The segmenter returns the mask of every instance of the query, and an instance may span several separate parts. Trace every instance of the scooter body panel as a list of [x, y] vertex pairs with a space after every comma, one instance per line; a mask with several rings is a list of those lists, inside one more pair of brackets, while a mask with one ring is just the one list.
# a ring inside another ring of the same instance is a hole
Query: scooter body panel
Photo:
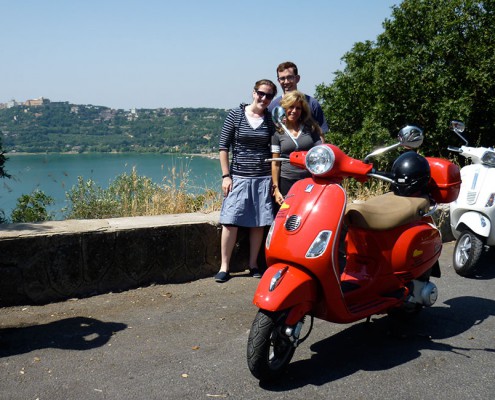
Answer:
[[454, 228], [456, 232], [456, 238], [460, 237], [460, 232], [466, 227], [467, 227], [476, 234], [487, 239], [490, 235], [491, 229], [491, 224], [490, 219], [486, 216], [479, 212], [473, 211], [467, 211], [461, 215]]
[[[288, 194], [285, 202], [276, 217], [270, 245], [266, 250], [267, 265], [277, 266], [266, 271], [255, 296], [255, 304], [261, 308], [282, 309], [299, 296], [303, 302], [308, 300], [308, 294], [292, 296], [290, 301], [284, 302], [281, 298], [289, 296], [290, 289], [301, 291], [309, 277], [319, 283], [318, 290], [310, 292], [319, 296], [310, 299], [314, 307], [311, 314], [319, 318], [339, 323], [346, 323], [358, 320], [373, 314], [381, 313], [403, 302], [408, 293], [406, 286], [407, 282], [420, 276], [430, 269], [439, 258], [442, 244], [440, 233], [429, 218], [383, 231], [368, 230], [350, 227], [345, 240], [347, 258], [345, 269], [339, 265], [339, 249], [341, 228], [346, 202], [346, 193], [340, 185], [311, 179], [306, 179], [296, 183]], [[320, 231], [331, 231], [331, 238], [326, 249], [318, 258], [307, 258], [306, 253]], [[290, 271], [299, 270], [306, 271], [302, 276], [292, 273], [290, 278], [268, 295], [267, 289], [272, 278], [282, 266], [288, 266]]]
[[405, 228], [397, 237], [391, 256], [391, 264], [395, 274], [409, 280], [418, 278], [431, 268], [438, 259], [440, 255], [442, 247], [442, 240], [440, 232], [434, 224], [423, 221], [419, 221]]
[[[343, 300], [343, 295], [340, 285], [340, 274], [338, 262], [338, 245], [339, 235], [346, 203], [346, 193], [340, 185], [326, 181], [322, 182], [308, 178], [295, 183], [289, 192], [275, 219], [273, 232], [270, 244], [265, 250], [268, 265], [289, 265], [289, 270], [298, 269], [305, 271], [318, 285], [318, 294], [311, 314], [323, 319], [335, 321], [349, 321], [349, 312]], [[331, 236], [325, 251], [319, 257], [307, 257], [307, 252], [321, 231], [329, 231]], [[269, 269], [263, 276], [268, 280], [274, 275]], [[260, 283], [259, 290], [266, 286]]]
[[[355, 228], [350, 228], [348, 234], [348, 244], [347, 249], [348, 259], [345, 271], [354, 274], [359, 269], [363, 275], [363, 259], [370, 266], [366, 268], [366, 274], [368, 280], [374, 277], [393, 275], [401, 275], [406, 273], [414, 279], [418, 277], [431, 268], [440, 255], [442, 245], [440, 233], [435, 226], [423, 221], [417, 222], [400, 226], [390, 230], [380, 231], [373, 231]], [[362, 264], [359, 268], [354, 266]]]
[[[374, 231], [350, 227], [347, 236], [347, 263], [341, 278], [344, 286], [352, 288], [345, 293], [345, 299], [351, 310], [360, 310], [371, 314], [371, 308], [363, 308], [365, 304], [374, 305], [372, 299], [380, 300], [381, 311], [386, 310], [395, 304], [401, 304], [408, 293], [407, 283], [419, 277], [434, 266], [440, 255], [442, 244], [440, 233], [436, 227], [426, 221], [418, 221], [413, 223], [400, 226], [390, 230]], [[378, 313], [376, 309], [372, 313]]]
[[[268, 266], [280, 262], [286, 262], [292, 265], [298, 265], [311, 271], [318, 279], [325, 280], [329, 273], [339, 276], [338, 266], [332, 262], [333, 253], [345, 210], [346, 196], [344, 189], [339, 184], [327, 183], [321, 184], [309, 178], [295, 183], [289, 192], [275, 219], [275, 226], [272, 237], [270, 247], [266, 249], [266, 255]], [[331, 231], [331, 236], [327, 248], [319, 257], [309, 258], [305, 255], [318, 234], [323, 231]]]
[[[285, 310], [303, 303], [314, 305], [317, 301], [317, 287], [316, 282], [311, 275], [299, 268], [295, 268], [283, 263], [279, 263], [271, 266], [266, 270], [261, 279], [254, 296], [253, 302], [258, 308], [273, 312]], [[277, 279], [277, 272], [279, 274]]]
[[480, 164], [472, 164], [466, 166], [461, 169], [461, 176], [462, 182], [460, 192], [456, 201], [450, 203], [450, 221], [452, 233], [456, 239], [460, 236], [462, 231], [467, 229], [484, 238], [487, 245], [491, 246], [495, 245], [495, 227], [491, 222], [495, 216], [495, 205], [493, 199], [495, 191], [495, 168]]

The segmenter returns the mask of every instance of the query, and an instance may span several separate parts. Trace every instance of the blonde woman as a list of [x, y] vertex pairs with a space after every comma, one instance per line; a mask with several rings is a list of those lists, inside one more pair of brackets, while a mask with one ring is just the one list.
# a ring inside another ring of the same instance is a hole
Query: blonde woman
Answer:
[[[306, 97], [302, 92], [295, 90], [284, 95], [279, 105], [284, 108], [286, 115], [285, 124], [294, 139], [290, 138], [281, 128], [273, 135], [271, 149], [272, 153], [272, 157], [289, 156], [292, 151], [299, 150], [308, 150], [314, 146], [322, 143], [320, 127], [312, 117], [311, 112]], [[275, 202], [279, 206], [283, 203], [284, 197], [296, 181], [310, 176], [309, 172], [291, 165], [289, 162], [282, 162], [272, 161], [272, 172], [273, 194]]]

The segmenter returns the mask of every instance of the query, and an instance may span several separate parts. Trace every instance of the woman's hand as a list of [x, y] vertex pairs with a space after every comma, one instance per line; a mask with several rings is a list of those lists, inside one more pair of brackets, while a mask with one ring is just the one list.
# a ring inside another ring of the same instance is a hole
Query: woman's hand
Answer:
[[279, 190], [277, 186], [274, 191], [274, 199], [277, 204], [282, 205], [284, 201], [284, 197]]
[[229, 176], [228, 176], [222, 179], [222, 189], [224, 197], [226, 197], [232, 189], [232, 178]]

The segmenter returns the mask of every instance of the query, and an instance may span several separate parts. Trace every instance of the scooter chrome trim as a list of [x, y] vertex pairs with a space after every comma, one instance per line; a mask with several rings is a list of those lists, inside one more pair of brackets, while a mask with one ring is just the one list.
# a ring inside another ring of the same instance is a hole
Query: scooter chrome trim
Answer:
[[431, 307], [435, 303], [438, 298], [438, 289], [436, 285], [432, 282], [427, 282], [415, 280], [412, 281], [413, 289], [408, 297], [407, 302], [418, 304], [420, 304], [426, 307]]
[[288, 267], [286, 266], [278, 271], [271, 279], [269, 289], [270, 293], [271, 292], [276, 289], [276, 288], [280, 283], [288, 269]]
[[438, 207], [438, 206], [436, 203], [428, 212], [423, 215], [423, 217], [428, 217], [434, 215]]
[[291, 215], [291, 216], [287, 218], [284, 225], [286, 230], [290, 232], [292, 232], [298, 229], [301, 223], [301, 217], [297, 215]]

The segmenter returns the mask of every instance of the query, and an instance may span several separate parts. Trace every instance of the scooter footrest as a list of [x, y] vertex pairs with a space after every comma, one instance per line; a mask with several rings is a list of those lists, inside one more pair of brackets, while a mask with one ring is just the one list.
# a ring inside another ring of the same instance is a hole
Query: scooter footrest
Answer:
[[383, 295], [385, 297], [389, 297], [399, 299], [405, 298], [406, 292], [405, 288], [402, 288], [397, 290]]
[[357, 303], [349, 305], [349, 310], [354, 314], [359, 314], [368, 315], [371, 313], [376, 313], [380, 310], [386, 308], [386, 305], [393, 302], [389, 298], [389, 300], [382, 298], [378, 298], [371, 300]]
[[347, 281], [342, 281], [341, 284], [341, 288], [343, 293], [346, 293], [360, 288], [360, 285], [358, 284]]

